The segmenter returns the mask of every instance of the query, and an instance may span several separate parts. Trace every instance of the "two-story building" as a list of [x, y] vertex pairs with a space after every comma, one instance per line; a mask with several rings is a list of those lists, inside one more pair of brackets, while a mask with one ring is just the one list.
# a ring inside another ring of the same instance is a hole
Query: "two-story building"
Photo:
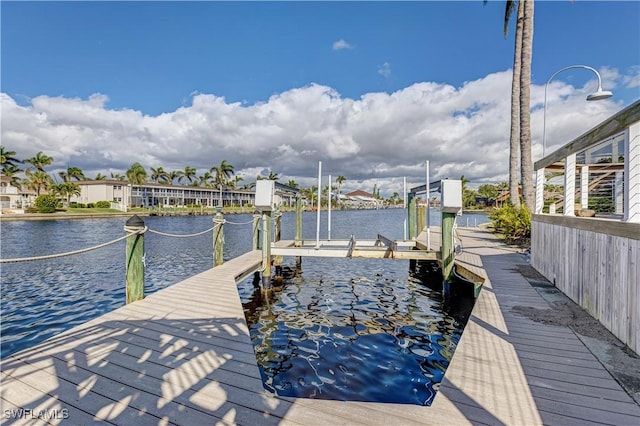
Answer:
[[[81, 192], [79, 196], [71, 197], [70, 201], [85, 204], [94, 203], [100, 201], [109, 201], [117, 205], [116, 207], [124, 211], [132, 207], [152, 208], [157, 207], [179, 207], [196, 205], [206, 207], [229, 206], [238, 206], [242, 207], [254, 205], [255, 199], [255, 191], [247, 189], [224, 189], [207, 187], [146, 183], [142, 185], [133, 185], [125, 181], [113, 180], [88, 180], [75, 182], [80, 186]], [[291, 206], [295, 204], [295, 193], [284, 190], [280, 184], [276, 192], [276, 196], [280, 204]]]

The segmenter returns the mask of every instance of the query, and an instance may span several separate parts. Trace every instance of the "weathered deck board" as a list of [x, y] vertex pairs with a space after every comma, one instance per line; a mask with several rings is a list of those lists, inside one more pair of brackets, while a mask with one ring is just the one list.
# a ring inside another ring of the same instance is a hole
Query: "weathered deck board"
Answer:
[[[640, 416], [640, 409], [568, 328], [535, 323], [510, 311], [514, 306], [549, 307], [513, 268], [524, 260], [481, 230], [461, 230], [465, 255], [458, 259], [487, 280], [432, 407], [410, 405], [336, 401], [274, 397], [263, 388], [235, 282], [236, 278], [260, 264], [260, 252], [247, 254], [72, 329], [1, 361], [2, 381], [0, 397], [3, 413], [2, 424], [46, 424], [43, 418], [8, 419], [4, 410], [32, 409], [37, 413], [66, 413], [67, 419], [49, 419], [50, 424], [77, 424], [102, 423], [129, 425], [154, 424], [319, 424], [559, 424], [633, 424]], [[439, 235], [433, 232], [431, 244], [439, 243]]]

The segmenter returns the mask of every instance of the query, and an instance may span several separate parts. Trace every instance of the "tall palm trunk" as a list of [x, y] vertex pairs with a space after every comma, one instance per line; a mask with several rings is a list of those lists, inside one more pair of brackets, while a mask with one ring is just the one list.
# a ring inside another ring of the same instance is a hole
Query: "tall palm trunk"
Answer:
[[[519, 147], [520, 97], [521, 60], [524, 12], [524, 2], [520, 1], [518, 6], [515, 37], [514, 62], [512, 80], [511, 103], [510, 155], [509, 170], [509, 183], [510, 201], [513, 206], [519, 209], [520, 207], [519, 184], [518, 179], [519, 173], [519, 158], [520, 154]], [[505, 37], [506, 35], [506, 27], [509, 17], [509, 9], [505, 17]]]
[[529, 211], [533, 212], [534, 204], [534, 192], [532, 175], [533, 169], [531, 150], [530, 103], [531, 66], [532, 56], [533, 30], [534, 0], [521, 0], [524, 5], [524, 15], [522, 33], [522, 46], [521, 63], [520, 86], [520, 137], [521, 167], [522, 189], [524, 201]]

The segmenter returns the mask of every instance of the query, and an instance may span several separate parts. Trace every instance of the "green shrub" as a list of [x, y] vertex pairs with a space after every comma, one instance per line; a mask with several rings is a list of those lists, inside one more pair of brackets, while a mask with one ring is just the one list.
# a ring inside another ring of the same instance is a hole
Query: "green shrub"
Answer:
[[86, 207], [89, 208], [94, 208], [95, 206], [95, 204], [93, 203], [87, 203]]
[[35, 206], [39, 213], [51, 213], [55, 212], [57, 207], [59, 203], [57, 198], [49, 194], [39, 195], [35, 200]]
[[95, 207], [98, 208], [110, 208], [111, 204], [111, 202], [107, 201], [99, 201], [95, 203]]
[[493, 210], [488, 216], [492, 221], [495, 230], [501, 233], [505, 236], [505, 241], [510, 244], [515, 243], [521, 243], [530, 238], [531, 234], [531, 215], [524, 204], [519, 210], [508, 204], [502, 207]]
[[591, 197], [588, 201], [589, 209], [595, 210], [597, 214], [598, 213], [611, 213], [615, 212], [615, 205], [613, 199], [610, 197]]

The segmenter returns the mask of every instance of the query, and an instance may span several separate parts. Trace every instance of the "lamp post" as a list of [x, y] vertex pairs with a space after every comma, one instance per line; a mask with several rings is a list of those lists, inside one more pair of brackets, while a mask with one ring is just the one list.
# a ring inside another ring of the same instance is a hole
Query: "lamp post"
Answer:
[[546, 144], [546, 112], [547, 92], [547, 88], [552, 79], [558, 74], [566, 70], [577, 68], [582, 68], [590, 70], [597, 76], [598, 82], [598, 87], [596, 92], [589, 94], [586, 98], [587, 101], [594, 101], [606, 99], [612, 96], [612, 91], [605, 91], [602, 89], [601, 76], [594, 68], [584, 65], [572, 65], [563, 68], [555, 72], [548, 80], [545, 86], [543, 110], [543, 152], [542, 156], [544, 159]]

